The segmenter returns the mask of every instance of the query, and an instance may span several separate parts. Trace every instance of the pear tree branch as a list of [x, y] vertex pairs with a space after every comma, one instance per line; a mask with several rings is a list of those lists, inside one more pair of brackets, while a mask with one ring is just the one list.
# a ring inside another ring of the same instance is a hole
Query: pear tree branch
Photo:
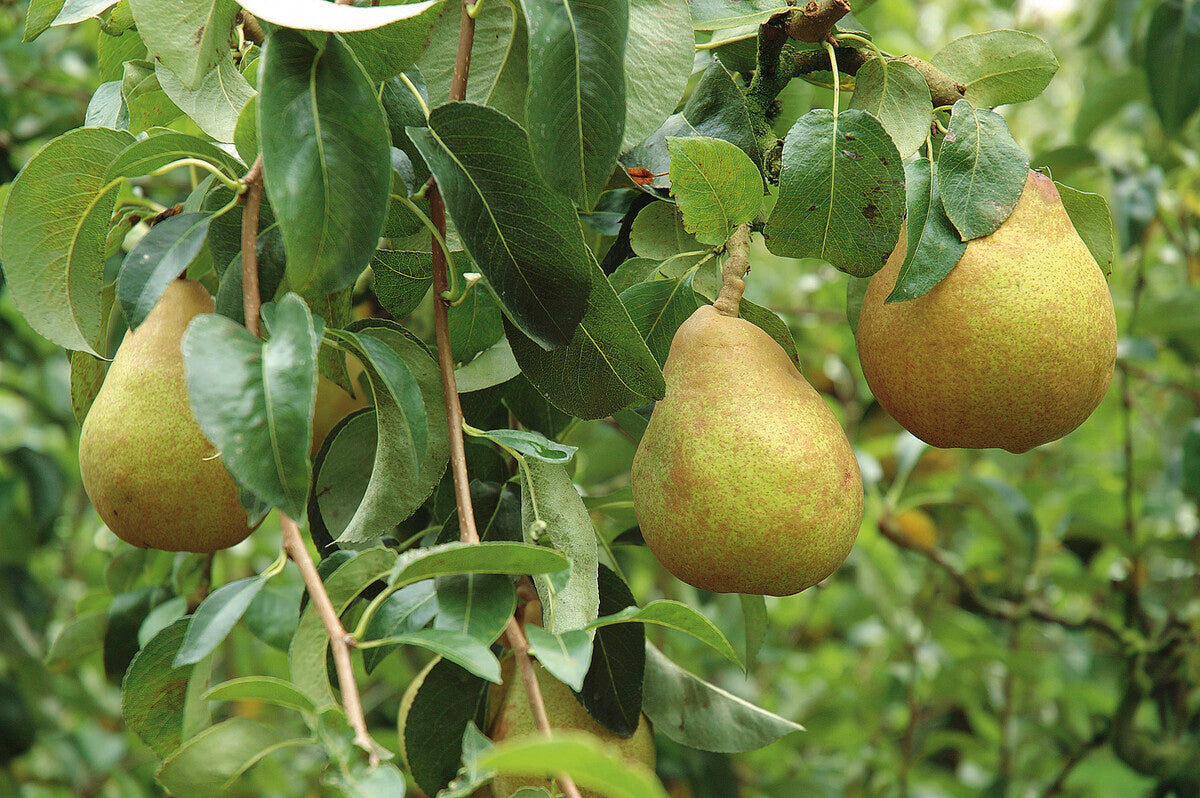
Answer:
[[[445, 295], [448, 289], [448, 263], [435, 235], [432, 245], [435, 336], [450, 438], [450, 465], [454, 486], [461, 542], [478, 543], [480, 539], [476, 527], [470, 494], [463, 433], [463, 416], [454, 374], [454, 360], [449, 338], [448, 303]], [[529, 656], [529, 645], [518, 620], [511, 617], [505, 631], [506, 642], [513, 651], [517, 668], [525, 685], [533, 719], [538, 730], [547, 736], [552, 732], [537, 677]], [[462, 0], [458, 45], [449, 98], [452, 102], [465, 98], [476, 20], [470, 15], [470, 0]], [[430, 217], [443, 241], [446, 233], [445, 207], [435, 180], [430, 179]], [[556, 777], [566, 798], [581, 798], [580, 791], [568, 774], [562, 773]]]
[[[370, 764], [375, 767], [379, 762], [379, 756], [367, 726], [349, 652], [354, 640], [346, 631], [331, 601], [294, 519], [281, 511], [282, 549], [300, 570], [305, 586], [329, 636], [339, 684], [348, 721], [355, 732], [355, 742], [367, 751]], [[257, 230], [263, 190], [261, 154], [243, 179], [247, 187], [241, 229], [243, 279], [243, 302], [246, 328], [258, 338], [260, 332], [261, 297], [259, 291], [257, 255]]]

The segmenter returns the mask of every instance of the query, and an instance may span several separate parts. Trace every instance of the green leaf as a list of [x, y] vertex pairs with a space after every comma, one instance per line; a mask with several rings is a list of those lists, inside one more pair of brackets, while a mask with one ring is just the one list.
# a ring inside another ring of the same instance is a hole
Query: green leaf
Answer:
[[643, 709], [658, 732], [683, 745], [708, 751], [734, 753], [754, 750], [765, 746], [791, 732], [803, 730], [802, 726], [771, 713], [698, 678], [676, 665], [651, 644], [646, 644], [647, 661]]
[[581, 210], [591, 210], [608, 180], [621, 147], [625, 120], [625, 87], [624, 50], [629, 23], [628, 0], [521, 0], [528, 26], [529, 81], [526, 102], [527, 126], [534, 161], [548, 185], [574, 202]]
[[221, 60], [228, 57], [230, 35], [234, 19], [238, 11], [238, 5], [230, 0], [131, 0], [131, 7], [138, 31], [154, 60], [160, 62], [179, 78], [184, 87], [196, 88]]
[[[592, 660], [581, 691], [576, 695], [589, 714], [606, 728], [623, 737], [634, 735], [640, 722], [643, 697], [643, 684], [645, 661], [645, 630], [643, 624], [614, 624], [598, 627], [594, 636]], [[600, 615], [611, 615], [636, 604], [634, 597], [622, 578], [601, 563], [598, 570], [599, 610]]]
[[200, 213], [183, 213], [163, 220], [153, 226], [124, 259], [117, 282], [117, 297], [130, 329], [136, 329], [145, 319], [170, 283], [182, 275], [204, 246], [211, 219], [211, 215]]
[[1022, 148], [1013, 139], [1003, 118], [990, 110], [973, 108], [966, 99], [955, 102], [947, 134], [937, 160], [936, 176], [944, 210], [964, 241], [993, 233], [1008, 217], [1020, 197], [1027, 179], [1028, 159]]
[[1191, 421], [1184, 434], [1181, 446], [1182, 454], [1181, 460], [1182, 488], [1183, 494], [1194, 502], [1200, 503], [1200, 419]]
[[799, 364], [799, 357], [794, 338], [786, 323], [774, 312], [743, 297], [741, 301], [739, 310], [741, 317], [768, 333], [784, 350], [793, 363]]
[[101, 84], [96, 90], [91, 99], [85, 112], [84, 127], [97, 127], [117, 129], [126, 129], [129, 124], [129, 114], [127, 106], [121, 92], [122, 84], [121, 80], [113, 80]]
[[1055, 181], [1063, 205], [1073, 225], [1105, 275], [1111, 274], [1115, 251], [1115, 242], [1112, 220], [1108, 205], [1104, 197], [1098, 194], [1080, 191]]
[[620, 295], [621, 301], [659, 364], [665, 364], [672, 340], [680, 325], [690, 317], [702, 304], [699, 296], [693, 289], [692, 274], [680, 280], [654, 280], [633, 285]]
[[141, 37], [136, 30], [128, 30], [119, 35], [100, 34], [97, 46], [97, 56], [99, 79], [105, 82], [121, 80], [124, 62], [131, 60], [147, 60], [148, 51]]
[[240, 4], [254, 16], [280, 26], [301, 30], [339, 32], [365, 31], [417, 16], [437, 4], [438, 0], [429, 0], [412, 4], [362, 7], [347, 5], [335, 5], [319, 0], [246, 0]]
[[166, 758], [156, 775], [158, 782], [176, 798], [206, 798], [225, 791], [244, 773], [265, 756], [287, 746], [308, 745], [314, 742], [307, 738], [286, 738], [281, 731], [244, 718], [233, 718], [201, 731]]
[[596, 618], [599, 606], [599, 592], [597, 580], [598, 550], [595, 531], [587, 509], [563, 466], [534, 459], [522, 459], [520, 468], [522, 493], [522, 525], [526, 540], [548, 538], [549, 543], [565, 555], [572, 568], [564, 586], [545, 576], [535, 576], [533, 580], [542, 603], [543, 626], [548, 632], [559, 633], [585, 628]]
[[763, 233], [770, 251], [781, 256], [822, 258], [842, 271], [861, 278], [879, 271], [897, 242], [904, 204], [904, 171], [897, 148], [879, 121], [864, 110], [848, 109], [835, 118], [827, 109], [816, 109], [802, 116], [787, 134], [783, 150], [779, 197]]
[[905, 301], [923, 296], [950, 272], [965, 252], [966, 245], [946, 215], [932, 170], [932, 164], [928, 159], [920, 158], [906, 165], [906, 184], [908, 213], [906, 253], [892, 290], [885, 302]]
[[624, 758], [615, 747], [608, 746], [592, 735], [582, 732], [554, 731], [551, 739], [539, 734], [506, 740], [480, 757], [478, 767], [506, 774], [549, 777], [561, 772], [567, 772], [580, 788], [613, 798], [669, 798], [651, 770], [644, 765]]
[[586, 419], [602, 418], [644, 398], [661, 398], [666, 392], [661, 370], [630, 317], [598, 265], [591, 261], [592, 285], [587, 311], [567, 346], [545, 351], [506, 322], [506, 333], [516, 361], [529, 381], [559, 409], [573, 416]]
[[570, 461], [579, 448], [549, 440], [540, 433], [528, 430], [501, 429], [501, 430], [480, 431], [477, 435], [497, 443], [522, 455], [540, 460], [544, 462], [564, 464]]
[[82, 128], [52, 140], [35, 153], [15, 179], [5, 199], [0, 230], [0, 261], [4, 265], [5, 283], [19, 311], [34, 330], [57, 345], [99, 356], [93, 346], [100, 333], [103, 255], [107, 230], [116, 195], [116, 187], [102, 192], [108, 182], [103, 178], [110, 164], [134, 138], [126, 132], [97, 128]]
[[516, 599], [511, 578], [504, 575], [494, 574], [452, 574], [436, 578], [437, 612], [434, 622], [435, 629], [459, 632], [470, 636], [488, 646], [497, 639], [507, 626], [509, 619], [516, 607]]
[[435, 795], [453, 779], [461, 762], [464, 732], [472, 722], [482, 723], [487, 704], [487, 682], [447, 660], [439, 659], [431, 663], [414, 697], [403, 728], [402, 752], [413, 780], [427, 795]]
[[[630, 246], [639, 257], [659, 262], [664, 262], [671, 259], [672, 263], [681, 266], [689, 266], [709, 254], [710, 248], [702, 245], [684, 228], [682, 217], [675, 205], [665, 202], [655, 202], [640, 210], [630, 228]], [[687, 258], [679, 257], [687, 253], [697, 253]], [[655, 269], [661, 269], [661, 263]]]
[[723, 633], [708, 618], [684, 603], [671, 600], [655, 600], [642, 607], [628, 607], [616, 613], [598, 618], [589, 625], [592, 629], [613, 624], [633, 622], [650, 623], [685, 633], [704, 643], [731, 662], [744, 669], [744, 665]]
[[403, 775], [394, 763], [384, 762], [374, 765], [357, 759], [335, 771], [326, 771], [322, 778], [323, 783], [334, 787], [346, 798], [377, 798], [381, 796], [393, 796], [401, 798], [405, 795], [406, 783]]
[[624, 70], [626, 111], [624, 132], [620, 149], [626, 151], [654, 132], [674, 110], [685, 91], [695, 55], [694, 36], [688, 32], [691, 21], [688, 0], [629, 0], [629, 31], [625, 46]]
[[657, 275], [661, 261], [655, 258], [643, 257], [632, 257], [621, 263], [613, 273], [608, 276], [609, 281], [613, 288], [619, 295], [623, 293], [629, 288], [637, 284], [648, 280]]
[[930, 92], [926, 81], [912, 65], [899, 61], [887, 61], [876, 58], [867, 61], [856, 73], [854, 94], [848, 107], [868, 111], [879, 120], [895, 144], [902, 159], [914, 154], [929, 136], [933, 110]]
[[400, 587], [434, 577], [447, 575], [473, 573], [524, 575], [536, 575], [557, 573], [568, 567], [571, 562], [562, 553], [546, 547], [514, 542], [487, 542], [472, 544], [454, 542], [404, 552], [399, 555], [388, 581], [394, 587]]
[[690, 0], [689, 4], [694, 29], [700, 31], [709, 31], [762, 23], [774, 15], [790, 10], [791, 6], [781, 0]]
[[317, 48], [299, 33], [281, 29], [272, 34], [263, 47], [258, 118], [266, 193], [283, 233], [289, 278], [293, 291], [329, 293], [350, 285], [369, 264], [385, 221], [392, 178], [387, 120], [373, 84], [340, 39], [332, 34]]
[[521, 374], [521, 370], [513, 355], [511, 347], [507, 339], [503, 339], [477, 356], [471, 361], [455, 371], [456, 384], [460, 393], [469, 393], [504, 384]]
[[104, 612], [89, 612], [72, 619], [61, 631], [51, 644], [44, 660], [44, 664], [48, 670], [55, 672], [77, 666], [87, 656], [100, 649], [103, 644], [106, 627], [106, 617]]
[[188, 619], [180, 619], [157, 634], [134, 658], [124, 678], [122, 686], [122, 715], [127, 726], [133, 731], [160, 757], [165, 757], [178, 748], [182, 741], [187, 687], [197, 660], [179, 666], [172, 664], [189, 624]]
[[[411, 68], [422, 54], [429, 41], [431, 30], [437, 20], [443, 4], [440, 0], [424, 4], [425, 8], [414, 16], [367, 30], [343, 33], [343, 38], [374, 83], [382, 83]], [[402, 3], [391, 7], [412, 8]]]
[[970, 34], [952, 41], [932, 57], [932, 64], [966, 87], [965, 98], [976, 106], [994, 106], [1031, 100], [1040, 95], [1058, 70], [1059, 64], [1049, 45], [1039, 37], [1022, 31], [1006, 29]]
[[577, 693], [582, 691], [585, 677], [589, 669], [593, 654], [592, 635], [584, 630], [577, 630], [556, 634], [548, 632], [540, 627], [531, 624], [525, 628], [530, 645], [530, 653], [556, 678]]
[[187, 633], [174, 661], [175, 666], [194, 664], [213, 651], [227, 636], [266, 583], [265, 579], [256, 576], [237, 580], [224, 585], [205, 598], [197, 608], [187, 628]]
[[685, 229], [701, 243], [717, 246], [724, 244], [736, 226], [756, 220], [762, 207], [763, 186], [761, 174], [747, 155], [734, 145], [721, 139], [668, 137], [666, 141], [671, 160], [670, 176], [671, 192], [681, 211]]
[[[368, 337], [380, 342], [402, 360], [419, 388], [423, 411], [416, 413], [416, 397], [405, 391], [407, 408], [395, 403], [392, 391], [374, 390], [376, 406], [353, 417], [330, 441], [314, 485], [320, 513], [331, 534], [340, 540], [362, 542], [374, 539], [392, 529], [398, 523], [411, 515], [437, 486], [449, 456], [449, 445], [439, 368], [423, 344], [393, 322], [380, 319], [366, 319], [348, 326], [347, 331], [363, 341]], [[424, 445], [418, 450], [411, 426], [425, 424]], [[419, 470], [413, 467], [414, 452], [422, 452]], [[369, 365], [368, 374], [374, 374], [379, 366]], [[374, 385], [383, 377], [371, 376]]]
[[525, 132], [510, 119], [486, 107], [460, 102], [436, 107], [429, 117], [429, 128], [408, 128], [408, 132], [438, 181], [449, 212], [470, 255], [504, 305], [507, 317], [544, 349], [569, 343], [587, 306], [590, 258], [574, 209], [566, 199], [552, 192], [539, 176]]
[[[328, 634], [314, 605], [310, 602], [302, 614], [289, 650], [290, 682], [313, 701], [318, 710], [337, 706], [330, 684], [327, 666]], [[366, 587], [379, 579], [386, 577], [396, 562], [396, 552], [382, 547], [376, 547], [358, 553], [340, 565], [323, 580], [331, 602], [339, 616]]]
[[110, 7], [116, 4], [117, 0], [67, 0], [63, 4], [61, 10], [53, 21], [51, 26], [59, 26], [75, 24], [93, 18], [97, 18]]
[[[365, 635], [367, 640], [395, 637], [420, 629], [428, 624], [438, 612], [438, 598], [433, 581], [428, 580], [409, 585], [390, 594], [377, 608], [368, 623]], [[396, 646], [379, 646], [363, 650], [364, 666], [369, 675], [387, 655], [396, 650]]]
[[174, 122], [182, 113], [162, 90], [155, 72], [153, 63], [148, 61], [130, 61], [125, 63], [121, 85], [121, 92], [126, 108], [125, 115], [129, 133], [137, 134]]
[[266, 676], [251, 676], [233, 679], [210, 688], [203, 696], [206, 700], [217, 701], [232, 701], [251, 700], [289, 708], [311, 715], [315, 712], [315, 706], [311, 700], [289, 682], [278, 678]]
[[[528, 50], [528, 35], [523, 11], [519, 1], [482, 5], [476, 18], [470, 62], [470, 78], [467, 83], [465, 99], [470, 102], [495, 108], [519, 124], [523, 123], [529, 71], [527, 60]], [[430, 104], [436, 106], [448, 100], [457, 54], [461, 9], [453, 4], [445, 4], [431, 33], [429, 45], [417, 64], [427, 84]]]
[[1152, 102], [1167, 133], [1177, 133], [1200, 105], [1200, 72], [1194, 68], [1200, 55], [1200, 6], [1191, 0], [1163, 0], [1156, 5], [1147, 30], [1143, 57]]
[[31, 0], [27, 12], [22, 41], [27, 42], [33, 41], [43, 32], [48, 29], [61, 10], [64, 5], [64, 0]]
[[191, 321], [183, 339], [184, 368], [192, 410], [202, 430], [218, 450], [236, 483], [297, 519], [304, 516], [311, 473], [309, 458], [317, 377], [316, 358], [321, 336], [307, 307], [299, 297], [290, 293], [275, 305], [270, 325], [271, 339], [264, 343], [236, 323], [215, 314], [202, 314]]
[[495, 684], [501, 684], [502, 680], [500, 663], [487, 644], [483, 642], [477, 637], [458, 631], [442, 629], [422, 629], [383, 639], [389, 645], [414, 645], [424, 648], [437, 654], [465, 669], [472, 674]]
[[751, 595], [739, 594], [738, 596], [743, 615], [745, 630], [745, 641], [743, 654], [746, 672], [752, 670], [758, 653], [765, 639], [768, 622], [768, 618], [764, 596], [755, 594]]
[[376, 296], [383, 308], [396, 319], [403, 319], [414, 311], [432, 285], [432, 255], [427, 252], [415, 252], [381, 249], [374, 253], [370, 264], [374, 275], [374, 287]]
[[[485, 287], [478, 285], [467, 292], [460, 303], [448, 308], [449, 335], [453, 357], [458, 362], [465, 362], [487, 349], [503, 338], [502, 314], [499, 303]], [[466, 257], [456, 257], [455, 266], [460, 275], [475, 270]]]
[[220, 142], [232, 142], [240, 114], [257, 93], [237, 69], [230, 55], [226, 54], [194, 87], [185, 86], [183, 81], [162, 63], [156, 64], [155, 73], [163, 92], [190, 118], [207, 134]]
[[[238, 179], [247, 170], [237, 160], [211, 142], [189, 134], [157, 128], [149, 131], [147, 137], [138, 139], [125, 148], [110, 165], [106, 173], [106, 179], [110, 180], [116, 177], [137, 177], [147, 175], [175, 161], [186, 158], [196, 158], [205, 160], [220, 168], [229, 179]], [[226, 194], [226, 200], [232, 195]]]

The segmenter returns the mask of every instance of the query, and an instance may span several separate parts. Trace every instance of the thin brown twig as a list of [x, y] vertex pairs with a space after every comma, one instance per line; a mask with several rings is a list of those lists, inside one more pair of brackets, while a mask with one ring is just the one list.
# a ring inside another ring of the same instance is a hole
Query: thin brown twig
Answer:
[[[479, 541], [470, 494], [463, 436], [463, 417], [454, 374], [454, 361], [449, 339], [448, 304], [443, 297], [448, 287], [448, 263], [435, 237], [431, 244], [433, 255], [433, 285], [437, 347], [450, 440], [450, 464], [460, 525], [460, 541], [474, 543]], [[537, 677], [530, 659], [528, 642], [516, 617], [511, 617], [505, 631], [506, 641], [514, 653], [517, 668], [525, 685], [533, 719], [538, 730], [550, 736], [551, 729]], [[450, 102], [465, 99], [476, 22], [468, 12], [468, 0], [462, 0], [458, 46], [449, 97]], [[444, 239], [446, 229], [445, 206], [435, 181], [431, 181], [430, 196], [431, 221]], [[566, 798], [581, 798], [580, 791], [568, 774], [560, 773], [557, 779]]]
[[[328, 634], [348, 722], [355, 731], [355, 742], [367, 751], [370, 765], [379, 765], [379, 756], [369, 733], [349, 654], [349, 646], [354, 644], [353, 638], [348, 635], [335, 610], [296, 523], [291, 517], [281, 511], [282, 546], [287, 556], [299, 567], [306, 588]], [[247, 185], [241, 232], [245, 323], [248, 330], [258, 337], [261, 299], [259, 295], [257, 255], [257, 228], [262, 196], [262, 160], [260, 155], [244, 178]]]

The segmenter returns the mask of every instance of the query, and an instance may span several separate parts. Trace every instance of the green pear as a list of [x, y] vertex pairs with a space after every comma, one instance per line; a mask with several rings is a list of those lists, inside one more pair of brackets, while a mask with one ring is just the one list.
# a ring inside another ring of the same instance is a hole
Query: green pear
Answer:
[[252, 530], [231, 477], [192, 415], [184, 378], [181, 339], [191, 318], [214, 310], [213, 299], [199, 282], [175, 279], [140, 326], [125, 336], [82, 427], [79, 449], [80, 467], [84, 488], [101, 518], [118, 537], [138, 547], [206, 553], [231, 546], [246, 538]]
[[935, 447], [1002, 448], [1017, 453], [1059, 438], [1078, 427], [1099, 404], [1111, 380], [1116, 356], [1116, 329], [1113, 303], [1103, 274], [1073, 226], [1051, 179], [1031, 171], [1022, 194], [1010, 217], [993, 234], [969, 241], [962, 257], [946, 277], [920, 299], [886, 304], [907, 249], [904, 233], [885, 266], [870, 280], [859, 318], [857, 344], [864, 375], [880, 404], [905, 428]]
[[[623, 758], [639, 763], [654, 771], [656, 756], [652, 730], [648, 719], [643, 715], [634, 734], [628, 738], [622, 738], [597, 723], [576, 699], [570, 688], [545, 671], [539, 663], [533, 663], [544, 702], [547, 716], [552, 729], [574, 730], [588, 732], [616, 749]], [[510, 656], [502, 662], [503, 686], [492, 689], [489, 695], [489, 714], [495, 716], [490, 725], [489, 738], [498, 743], [506, 739], [536, 733], [525, 685]], [[551, 788], [550, 780], [501, 774], [492, 781], [492, 791], [495, 798], [506, 798], [523, 786]], [[603, 798], [601, 794], [581, 788], [582, 798]]]
[[820, 395], [806, 382], [783, 349], [764, 331], [744, 319], [722, 315], [711, 305], [699, 308], [676, 332], [664, 368], [666, 397], [657, 403], [636, 453], [632, 468], [633, 505], [644, 539], [664, 566], [680, 580], [709, 591], [777, 595], [793, 595], [826, 578], [847, 558], [861, 524], [864, 504], [863, 486], [857, 461], [843, 430]]
[[339, 385], [322, 374], [318, 378], [313, 421], [313, 437], [310, 455], [315, 456], [335, 425], [349, 414], [368, 405], [368, 391], [363, 388], [359, 378], [365, 371], [360, 361], [347, 353], [346, 358], [347, 372], [351, 382], [356, 388], [356, 395], [352, 396]]

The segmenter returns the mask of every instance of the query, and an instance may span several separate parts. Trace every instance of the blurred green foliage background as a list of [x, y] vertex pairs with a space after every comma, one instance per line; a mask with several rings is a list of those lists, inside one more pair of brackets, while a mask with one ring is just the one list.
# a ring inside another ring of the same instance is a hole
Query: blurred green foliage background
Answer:
[[[936, 0], [879, 0], [856, 15], [887, 51], [927, 56], [958, 35], [995, 28], [1025, 29], [1049, 40], [1063, 66], [1041, 99], [1002, 111], [1035, 165], [1074, 187], [1104, 194], [1112, 209], [1121, 251], [1110, 278], [1121, 336], [1118, 372], [1103, 405], [1077, 432], [1027, 454], [929, 450], [901, 431], [870, 398], [844, 317], [845, 278], [820, 262], [780, 259], [757, 247], [746, 295], [784, 316], [796, 338], [805, 376], [829, 398], [861, 456], [868, 485], [867, 517], [852, 557], [830, 582], [793, 598], [768, 599], [770, 626], [761, 657], [748, 679], [691, 638], [648, 629], [651, 639], [699, 674], [808, 728], [763, 750], [734, 758], [679, 749], [660, 738], [660, 774], [677, 796], [1110, 796], [1193, 795], [1200, 762], [1200, 520], [1200, 124], [1195, 116], [1175, 135], [1165, 133], [1152, 104], [1146, 65], [1170, 56], [1169, 42], [1145, 36], [1154, 0]], [[182, 597], [202, 581], [202, 557], [134, 551], [103, 529], [80, 488], [65, 355], [30, 331], [0, 289], [0, 796], [145, 796], [161, 794], [153, 781], [156, 756], [122, 726], [119, 683], [124, 661], [158, 628], [145, 611], [163, 584]], [[41, 143], [79, 124], [99, 79], [95, 63], [96, 23], [52, 29], [33, 43], [21, 44], [25, 3], [0, 2], [0, 192]], [[290, 565], [287, 579], [272, 584], [220, 651], [214, 667], [225, 676], [280, 673], [301, 587]], [[592, 422], [573, 426], [564, 439], [580, 448], [573, 476], [603, 524], [629, 527], [628, 471], [635, 445], [611, 424]], [[643, 548], [620, 550], [638, 599], [679, 598], [699, 606], [734, 639], [742, 622], [737, 597], [702, 594], [670, 578]], [[290, 748], [258, 766], [237, 788], [244, 795], [315, 796], [320, 755]], [[421, 662], [416, 654], [382, 667], [364, 684], [370, 722], [389, 743], [400, 693]], [[263, 569], [277, 554], [278, 529], [271, 520], [249, 540], [215, 559], [213, 586]], [[1132, 744], [1194, 753], [1193, 788], [1140, 765]], [[829, 92], [797, 81], [785, 93], [781, 126], [811, 106], [829, 105]], [[272, 708], [242, 702], [234, 711], [275, 723], [295, 722]], [[62, 635], [89, 656], [61, 658], [54, 644]]]

